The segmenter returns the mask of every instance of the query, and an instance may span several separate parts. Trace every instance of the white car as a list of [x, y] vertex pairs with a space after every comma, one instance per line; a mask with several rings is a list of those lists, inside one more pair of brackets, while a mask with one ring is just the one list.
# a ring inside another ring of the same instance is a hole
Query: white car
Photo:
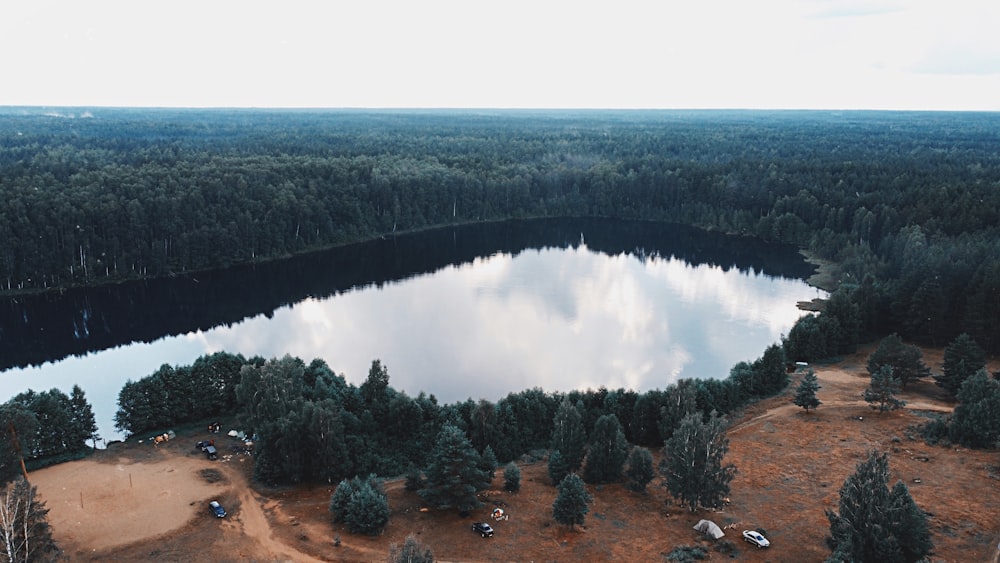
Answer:
[[758, 532], [751, 530], [745, 530], [742, 534], [745, 541], [755, 545], [759, 548], [764, 548], [769, 547], [770, 543], [768, 539]]

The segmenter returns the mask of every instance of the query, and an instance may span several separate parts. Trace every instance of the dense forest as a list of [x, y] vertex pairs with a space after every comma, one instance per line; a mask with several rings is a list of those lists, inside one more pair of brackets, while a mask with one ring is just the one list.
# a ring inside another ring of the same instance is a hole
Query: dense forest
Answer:
[[820, 343], [805, 329], [795, 357], [806, 357], [847, 348], [857, 339], [895, 331], [916, 342], [943, 345], [964, 331], [992, 354], [1000, 350], [1000, 254], [997, 243], [1000, 221], [1000, 115], [990, 113], [633, 111], [462, 111], [94, 110], [57, 114], [33, 108], [7, 108], [0, 113], [0, 232], [0, 285], [8, 295], [174, 275], [287, 256], [311, 250], [435, 226], [516, 218], [593, 216], [667, 221], [794, 244], [839, 264], [840, 302], [822, 327], [836, 334]]

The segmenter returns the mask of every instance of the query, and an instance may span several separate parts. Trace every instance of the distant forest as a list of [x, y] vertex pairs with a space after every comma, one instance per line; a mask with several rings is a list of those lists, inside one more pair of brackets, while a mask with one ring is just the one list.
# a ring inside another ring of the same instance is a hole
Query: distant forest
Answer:
[[791, 359], [818, 357], [850, 349], [858, 340], [892, 332], [919, 343], [942, 346], [964, 331], [991, 354], [1000, 349], [1000, 113], [686, 111], [352, 111], [60, 109], [63, 115], [47, 114], [40, 108], [0, 108], [0, 291], [8, 295], [178, 275], [289, 256], [323, 248], [437, 226], [534, 217], [609, 217], [673, 222], [796, 245], [837, 265], [837, 288], [825, 313], [797, 325], [787, 350]]

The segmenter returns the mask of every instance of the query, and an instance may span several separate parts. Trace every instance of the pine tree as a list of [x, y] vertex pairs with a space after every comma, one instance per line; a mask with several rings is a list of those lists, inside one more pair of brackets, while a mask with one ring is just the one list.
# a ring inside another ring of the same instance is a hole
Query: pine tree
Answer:
[[329, 510], [335, 523], [344, 521], [347, 511], [347, 507], [354, 492], [360, 489], [361, 485], [361, 479], [356, 476], [352, 479], [345, 479], [340, 482], [331, 497], [329, 505]]
[[864, 400], [869, 403], [873, 409], [877, 409], [880, 413], [901, 408], [905, 405], [905, 402], [896, 398], [895, 394], [899, 391], [900, 382], [894, 375], [893, 368], [887, 364], [877, 368], [871, 376], [870, 386], [864, 392]]
[[504, 490], [514, 493], [519, 492], [521, 485], [521, 472], [517, 465], [512, 462], [504, 468]]
[[881, 367], [890, 366], [894, 375], [899, 381], [903, 388], [911, 381], [930, 375], [930, 369], [923, 363], [922, 353], [918, 347], [911, 345], [904, 344], [898, 335], [894, 333], [884, 338], [880, 343], [878, 347], [869, 357], [867, 364], [867, 369], [870, 374], [875, 374]]
[[480, 505], [476, 495], [488, 487], [487, 474], [479, 467], [481, 460], [464, 433], [454, 425], [445, 424], [439, 433], [435, 447], [431, 455], [431, 463], [425, 472], [426, 478], [425, 487], [417, 493], [427, 502], [438, 509], [456, 508], [461, 511], [468, 511]]
[[811, 408], [816, 409], [821, 403], [816, 396], [816, 391], [821, 388], [818, 383], [814, 370], [810, 369], [804, 376], [796, 391], [795, 397], [793, 401], [795, 405], [802, 407], [807, 411]]
[[713, 410], [707, 422], [703, 422], [701, 413], [692, 413], [685, 417], [672, 437], [666, 441], [659, 473], [664, 477], [665, 485], [674, 498], [681, 500], [693, 513], [698, 507], [717, 507], [730, 492], [729, 486], [736, 472], [735, 465], [723, 465], [724, 457], [728, 450], [728, 440], [725, 434], [726, 422], [724, 417], [719, 417]]
[[493, 450], [489, 445], [487, 445], [480, 457], [479, 468], [483, 470], [486, 474], [488, 481], [492, 482], [495, 475], [496, 468], [498, 467], [498, 462]]
[[73, 426], [73, 436], [69, 444], [74, 445], [79, 442], [81, 446], [85, 446], [87, 440], [92, 440], [95, 450], [97, 446], [97, 440], [101, 439], [96, 421], [91, 405], [87, 400], [84, 392], [78, 385], [74, 385], [71, 392], [70, 399], [70, 406], [71, 418]]
[[937, 385], [945, 389], [953, 396], [957, 394], [963, 382], [978, 371], [986, 366], [986, 354], [969, 334], [962, 333], [945, 348], [943, 362], [943, 375], [934, 376]]
[[584, 480], [589, 483], [608, 483], [620, 481], [622, 470], [628, 455], [628, 444], [616, 415], [609, 414], [599, 417], [595, 424], [590, 443], [583, 473]]
[[586, 434], [581, 413], [579, 409], [571, 404], [568, 397], [564, 397], [553, 419], [553, 425], [551, 445], [551, 449], [559, 451], [569, 471], [576, 471], [581, 467], [586, 447]]
[[628, 459], [628, 467], [625, 473], [628, 489], [638, 492], [645, 492], [647, 484], [655, 477], [655, 473], [652, 454], [648, 449], [640, 447], [636, 447], [631, 450]]
[[387, 559], [388, 563], [434, 563], [433, 552], [421, 543], [412, 535], [408, 535], [401, 547], [394, 543], [390, 547], [389, 555]]
[[352, 493], [347, 505], [344, 516], [344, 520], [350, 530], [355, 533], [375, 535], [383, 530], [389, 519], [389, 509], [387, 497], [382, 488], [381, 481], [372, 476], [361, 482], [360, 487]]
[[583, 482], [577, 474], [569, 474], [558, 485], [558, 495], [553, 505], [553, 518], [561, 524], [570, 526], [571, 530], [577, 524], [584, 525], [585, 517], [589, 510], [588, 504], [593, 500], [591, 496], [587, 491]]
[[550, 453], [547, 468], [547, 472], [552, 484], [557, 486], [570, 472], [568, 467], [560, 451], [559, 450], [555, 450]]
[[964, 382], [957, 396], [959, 403], [956, 407], [949, 430], [951, 440], [969, 447], [980, 448], [998, 447], [1000, 441], [1000, 380], [989, 377], [985, 369], [981, 369]]
[[887, 455], [871, 451], [866, 461], [859, 463], [855, 472], [846, 479], [840, 491], [839, 513], [826, 512], [831, 528], [833, 554], [828, 561], [891, 562], [913, 562], [924, 558], [933, 548], [927, 524], [927, 517], [914, 503], [905, 486], [900, 482], [890, 491], [888, 487], [889, 472]]

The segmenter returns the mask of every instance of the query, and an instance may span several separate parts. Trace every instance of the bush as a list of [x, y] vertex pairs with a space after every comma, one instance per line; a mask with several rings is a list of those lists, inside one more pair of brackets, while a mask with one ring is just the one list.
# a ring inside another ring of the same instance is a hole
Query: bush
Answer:
[[697, 560], [704, 560], [708, 554], [704, 548], [697, 546], [690, 546], [682, 545], [674, 548], [666, 557], [666, 561], [681, 563], [690, 563]]
[[504, 489], [509, 492], [515, 493], [520, 490], [521, 482], [521, 472], [517, 465], [512, 462], [504, 468]]

